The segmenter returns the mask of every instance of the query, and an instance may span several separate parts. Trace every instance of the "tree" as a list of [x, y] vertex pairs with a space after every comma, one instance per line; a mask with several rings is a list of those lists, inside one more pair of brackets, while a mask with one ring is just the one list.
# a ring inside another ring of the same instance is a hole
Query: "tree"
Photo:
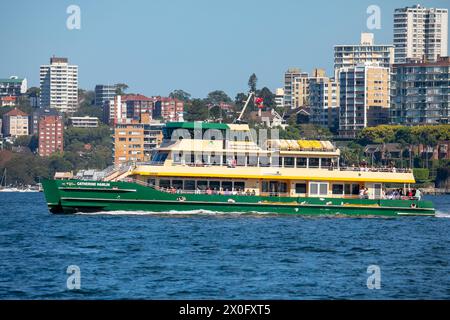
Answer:
[[275, 108], [275, 96], [271, 91], [271, 90], [266, 87], [261, 88], [263, 89], [257, 91], [257, 96], [263, 98], [263, 103], [265, 108], [267, 108], [271, 109]]
[[230, 97], [223, 91], [219, 90], [216, 90], [209, 93], [208, 94], [206, 99], [206, 103], [216, 106], [220, 104], [221, 103], [231, 103], [232, 101]]
[[256, 92], [257, 80], [258, 80], [256, 75], [254, 72], [249, 78], [248, 82], [249, 90], [252, 92]]
[[40, 88], [38, 87], [30, 87], [29, 89], [28, 87], [26, 94], [29, 96], [39, 96], [40, 94]]
[[169, 95], [170, 99], [171, 98], [180, 100], [184, 102], [188, 102], [191, 98], [191, 94], [188, 93], [183, 90], [179, 89], [172, 91]]
[[203, 121], [208, 119], [208, 108], [206, 103], [204, 100], [195, 98], [197, 99], [192, 99], [189, 103], [185, 104], [185, 120], [188, 121]]
[[124, 95], [126, 90], [130, 87], [127, 84], [123, 83], [119, 83], [115, 85], [116, 87], [116, 95]]

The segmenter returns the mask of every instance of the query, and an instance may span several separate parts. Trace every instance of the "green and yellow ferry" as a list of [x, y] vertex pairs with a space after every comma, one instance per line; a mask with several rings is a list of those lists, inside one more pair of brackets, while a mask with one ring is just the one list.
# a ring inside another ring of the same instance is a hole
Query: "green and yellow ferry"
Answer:
[[232, 124], [189, 122], [168, 122], [164, 130], [164, 140], [160, 147], [154, 150], [148, 162], [118, 166], [105, 172], [96, 179], [81, 177], [64, 177], [41, 180], [49, 210], [53, 213], [98, 212], [109, 211], [144, 211], [169, 214], [180, 212], [259, 213], [305, 215], [382, 216], [429, 216], [435, 213], [432, 202], [422, 200], [418, 197], [404, 196], [393, 199], [385, 199], [385, 184], [401, 186], [405, 194], [415, 180], [411, 170], [361, 167], [345, 167], [340, 165], [340, 150], [329, 141], [291, 140], [272, 139], [254, 139], [255, 133], [245, 124]]

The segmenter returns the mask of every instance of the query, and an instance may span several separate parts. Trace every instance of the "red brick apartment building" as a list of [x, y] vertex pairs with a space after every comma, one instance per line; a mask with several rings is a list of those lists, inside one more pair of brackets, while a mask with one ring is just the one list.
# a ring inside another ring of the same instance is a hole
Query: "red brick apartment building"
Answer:
[[63, 151], [63, 123], [62, 116], [58, 115], [44, 115], [40, 117], [39, 122], [38, 136], [39, 144], [39, 155], [43, 157], [49, 156], [54, 153], [59, 151]]

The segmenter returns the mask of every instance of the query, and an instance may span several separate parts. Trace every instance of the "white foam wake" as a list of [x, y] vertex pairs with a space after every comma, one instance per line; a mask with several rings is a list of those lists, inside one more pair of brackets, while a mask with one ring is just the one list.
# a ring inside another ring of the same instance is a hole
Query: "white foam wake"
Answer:
[[77, 212], [76, 215], [264, 215], [273, 214], [271, 215], [277, 214], [272, 212], [258, 212], [254, 211], [246, 212], [223, 212], [207, 210], [203, 210], [199, 209], [200, 210], [183, 210], [185, 211], [172, 210], [163, 212], [147, 211], [128, 211], [124, 210], [110, 211], [88, 212]]
[[435, 217], [442, 218], [450, 218], [450, 212], [445, 212], [438, 210], [435, 213]]

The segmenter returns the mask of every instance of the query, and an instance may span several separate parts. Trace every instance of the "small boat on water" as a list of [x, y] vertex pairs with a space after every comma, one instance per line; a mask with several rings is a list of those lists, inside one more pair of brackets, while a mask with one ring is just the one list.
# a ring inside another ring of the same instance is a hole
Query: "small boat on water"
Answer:
[[37, 186], [33, 186], [29, 185], [20, 187], [7, 186], [6, 183], [6, 167], [3, 172], [3, 174], [0, 180], [0, 192], [35, 192], [42, 191], [42, 187], [39, 183]]
[[328, 141], [268, 139], [261, 145], [254, 142], [249, 126], [245, 124], [233, 124], [186, 122], [173, 122], [165, 124], [163, 144], [153, 152], [150, 162], [119, 166], [104, 173], [101, 178], [85, 180], [81, 177], [76, 178], [64, 176], [60, 179], [41, 179], [49, 211], [53, 213], [97, 212], [110, 211], [147, 211], [164, 213], [205, 210], [223, 213], [245, 213], [249, 212], [302, 215], [389, 216], [428, 216], [436, 214], [431, 201], [424, 201], [419, 197], [404, 196], [387, 200], [384, 195], [386, 184], [402, 185], [405, 193], [415, 181], [412, 171], [407, 169], [365, 168], [345, 167], [340, 165], [340, 150]]

